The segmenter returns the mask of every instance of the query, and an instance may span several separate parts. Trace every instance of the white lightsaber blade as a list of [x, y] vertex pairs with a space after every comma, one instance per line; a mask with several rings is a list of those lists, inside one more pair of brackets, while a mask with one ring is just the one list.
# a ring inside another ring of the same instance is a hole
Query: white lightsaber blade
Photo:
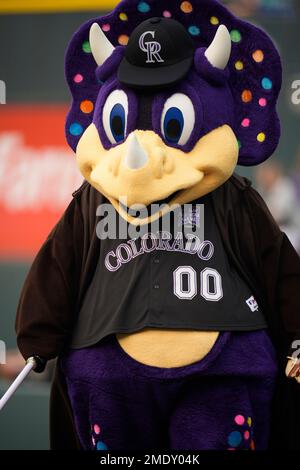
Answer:
[[35, 359], [32, 357], [26, 361], [26, 364], [22, 371], [21, 371], [17, 377], [0, 400], [0, 412], [6, 404], [10, 399], [31, 371], [31, 370], [35, 368], [36, 364]]

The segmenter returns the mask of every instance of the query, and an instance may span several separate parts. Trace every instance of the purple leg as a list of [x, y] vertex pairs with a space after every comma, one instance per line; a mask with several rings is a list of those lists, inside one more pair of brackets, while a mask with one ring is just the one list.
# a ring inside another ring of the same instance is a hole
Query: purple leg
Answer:
[[171, 417], [169, 431], [171, 450], [204, 450], [267, 449], [268, 443], [271, 396], [266, 397], [265, 390], [261, 390], [264, 386], [254, 379], [250, 384], [244, 378], [208, 378], [191, 381], [187, 391], [181, 396]]
[[[101, 389], [96, 386], [91, 387], [86, 384], [79, 385], [78, 383], [69, 386], [69, 391], [74, 410], [76, 410], [75, 420], [81, 443], [85, 449], [106, 450], [120, 450], [159, 449], [167, 446], [164, 440], [163, 427], [161, 416], [157, 413], [157, 409], [155, 405], [154, 397], [149, 397], [149, 390], [139, 388], [139, 392], [138, 396], [134, 394], [130, 397], [122, 395], [122, 391], [118, 395], [119, 386], [115, 383], [116, 389], [114, 394]], [[150, 398], [147, 403], [147, 396]]]
[[230, 338], [217, 359], [209, 364], [207, 368], [187, 383], [184, 391], [177, 402], [170, 420], [169, 432], [171, 449], [202, 450], [251, 449], [263, 450], [268, 448], [271, 407], [277, 372], [277, 368], [274, 349], [266, 332], [262, 330], [255, 332], [231, 334]]
[[[169, 387], [156, 380], [143, 376], [144, 367], [127, 356], [121, 350], [115, 339], [111, 338], [96, 346], [80, 350], [72, 351], [61, 360], [61, 366], [67, 381], [69, 395], [72, 405], [76, 427], [83, 449], [112, 450], [132, 450], [147, 449], [155, 450], [167, 447], [167, 418], [169, 394]], [[139, 371], [133, 370], [132, 363], [138, 367]]]

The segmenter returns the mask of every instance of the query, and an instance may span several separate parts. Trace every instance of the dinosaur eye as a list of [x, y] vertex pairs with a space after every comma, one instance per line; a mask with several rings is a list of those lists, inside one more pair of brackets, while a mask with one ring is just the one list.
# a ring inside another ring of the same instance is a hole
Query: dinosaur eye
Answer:
[[120, 143], [125, 140], [127, 128], [128, 106], [128, 98], [125, 92], [121, 90], [114, 90], [108, 97], [105, 103], [103, 110], [103, 126], [107, 136], [111, 143], [114, 144]]
[[166, 141], [171, 144], [185, 145], [188, 141], [191, 135], [195, 125], [195, 111], [191, 100], [188, 96], [181, 93], [176, 93], [169, 98], [164, 105], [161, 122], [161, 131]]

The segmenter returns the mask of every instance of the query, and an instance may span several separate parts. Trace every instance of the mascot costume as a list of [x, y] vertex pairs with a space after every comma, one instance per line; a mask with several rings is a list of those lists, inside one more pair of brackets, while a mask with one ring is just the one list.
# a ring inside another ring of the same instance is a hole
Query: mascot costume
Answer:
[[73, 36], [66, 55], [66, 75], [73, 99], [66, 125], [67, 140], [76, 154], [77, 163], [85, 181], [36, 257], [23, 288], [18, 310], [16, 325], [19, 347], [25, 359], [34, 357], [35, 371], [41, 371], [49, 359], [58, 358], [51, 398], [51, 449], [139, 450], [266, 449], [272, 448], [296, 449], [299, 444], [299, 365], [291, 347], [300, 336], [300, 265], [299, 258], [286, 236], [279, 229], [262, 200], [249, 181], [234, 174], [236, 165], [257, 165], [270, 157], [278, 143], [281, 128], [275, 107], [281, 86], [281, 61], [274, 44], [262, 30], [236, 18], [216, 0], [171, 0], [123, 0], [110, 15], [86, 22]]

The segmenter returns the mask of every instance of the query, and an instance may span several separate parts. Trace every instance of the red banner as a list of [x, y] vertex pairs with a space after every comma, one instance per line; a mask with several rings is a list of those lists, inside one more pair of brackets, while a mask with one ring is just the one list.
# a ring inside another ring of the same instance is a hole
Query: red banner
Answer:
[[0, 110], [0, 218], [1, 222], [0, 237], [0, 257], [7, 259], [24, 259], [34, 255], [70, 201], [72, 192], [81, 185], [82, 178], [76, 166], [74, 154], [67, 145], [64, 133], [64, 126], [66, 114], [68, 110], [66, 106], [59, 105], [27, 106], [15, 106], [1, 105]]

